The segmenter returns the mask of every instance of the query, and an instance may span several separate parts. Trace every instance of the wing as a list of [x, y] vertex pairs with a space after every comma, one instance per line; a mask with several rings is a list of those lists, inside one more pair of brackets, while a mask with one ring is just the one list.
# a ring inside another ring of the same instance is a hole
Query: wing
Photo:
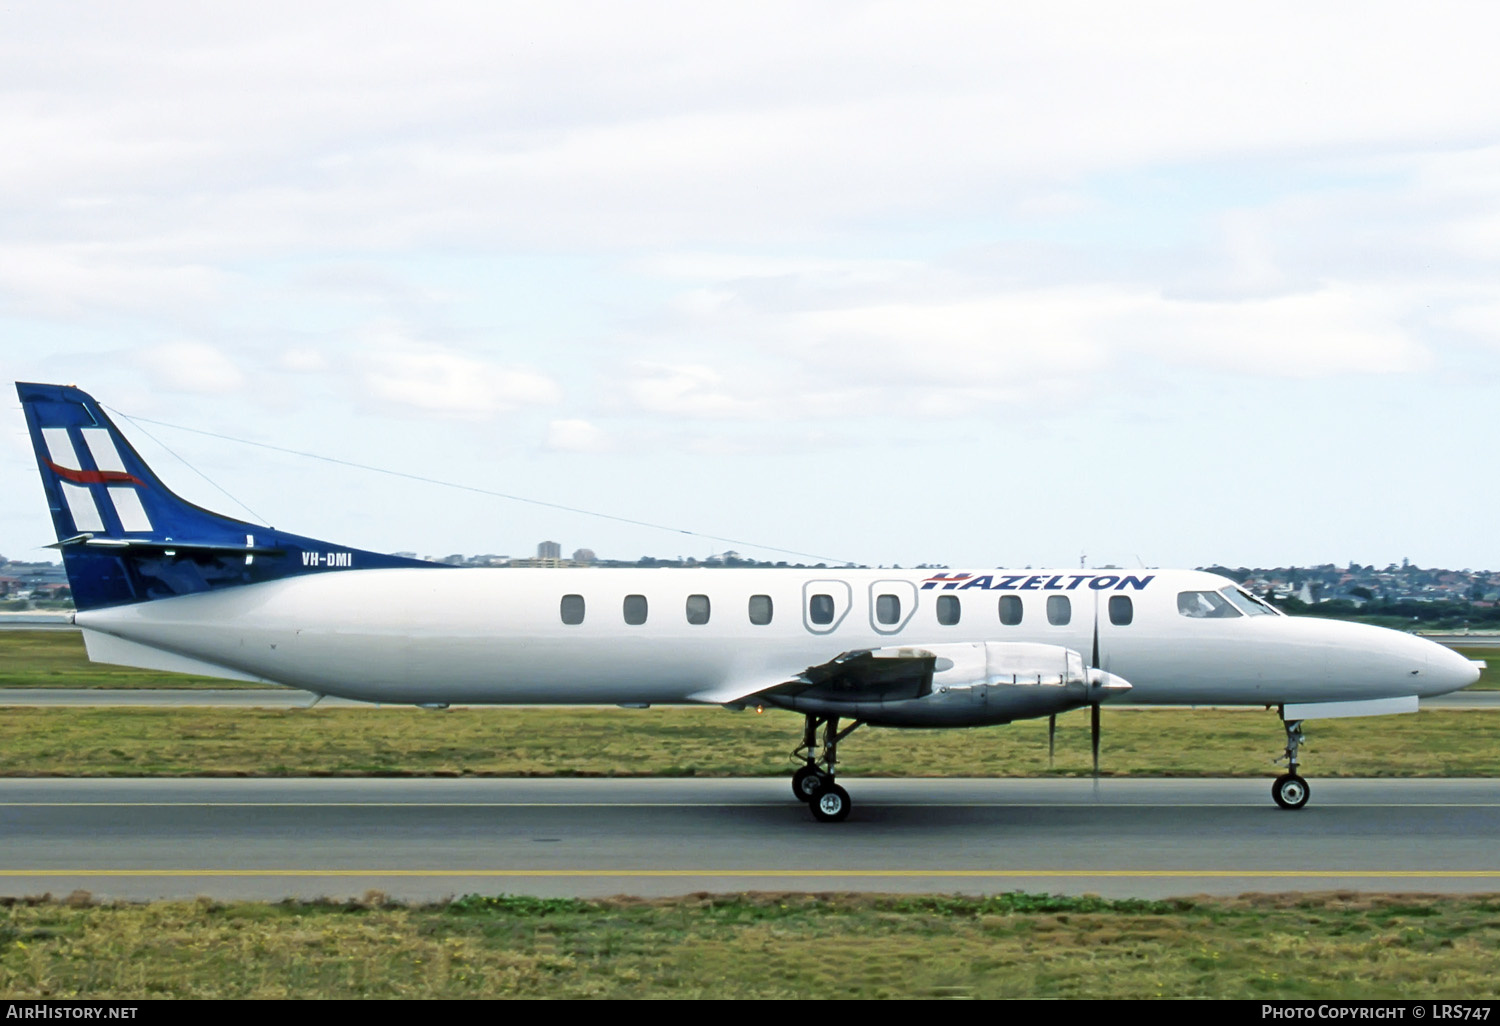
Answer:
[[693, 700], [740, 707], [753, 700], [815, 715], [839, 715], [859, 718], [871, 723], [908, 726], [973, 725], [1055, 713], [1122, 695], [1131, 688], [1123, 679], [1085, 665], [1080, 653], [1060, 646], [1025, 643], [975, 642], [853, 650], [777, 680], [736, 681], [692, 695]]

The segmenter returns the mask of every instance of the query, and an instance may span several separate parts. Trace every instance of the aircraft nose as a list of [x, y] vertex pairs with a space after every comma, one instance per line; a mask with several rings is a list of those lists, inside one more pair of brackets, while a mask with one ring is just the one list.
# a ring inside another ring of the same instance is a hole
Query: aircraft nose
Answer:
[[1441, 694], [1461, 689], [1477, 682], [1480, 676], [1480, 668], [1472, 661], [1454, 650], [1430, 641], [1431, 647], [1427, 654], [1426, 682], [1422, 692], [1430, 694]]

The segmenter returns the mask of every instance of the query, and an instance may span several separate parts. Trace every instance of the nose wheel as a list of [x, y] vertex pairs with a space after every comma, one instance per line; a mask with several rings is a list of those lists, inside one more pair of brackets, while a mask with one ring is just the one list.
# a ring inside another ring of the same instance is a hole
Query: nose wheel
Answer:
[[1272, 798], [1281, 809], [1294, 810], [1302, 808], [1307, 802], [1310, 796], [1310, 787], [1304, 779], [1296, 774], [1289, 773], [1279, 776], [1272, 784]]
[[[835, 716], [821, 717], [809, 714], [805, 718], [803, 743], [794, 751], [794, 757], [803, 759], [806, 763], [793, 774], [791, 782], [792, 792], [797, 799], [806, 803], [815, 820], [822, 822], [840, 822], [848, 817], [852, 804], [848, 792], [834, 782], [838, 743], [863, 724], [858, 720], [843, 730], [839, 731], [839, 718]], [[823, 739], [820, 747], [817, 734], [819, 726], [823, 727]]]
[[1298, 753], [1304, 738], [1301, 720], [1286, 720], [1283, 709], [1282, 717], [1287, 739], [1284, 757], [1288, 771], [1275, 779], [1271, 791], [1274, 802], [1283, 810], [1296, 810], [1306, 806], [1310, 796], [1310, 785], [1297, 772], [1299, 764]]

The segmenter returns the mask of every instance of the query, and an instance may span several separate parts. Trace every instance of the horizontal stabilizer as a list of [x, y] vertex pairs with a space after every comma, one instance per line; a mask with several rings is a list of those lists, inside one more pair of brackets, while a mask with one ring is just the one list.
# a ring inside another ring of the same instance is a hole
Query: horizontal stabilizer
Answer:
[[275, 556], [284, 555], [285, 549], [266, 546], [242, 545], [214, 542], [192, 542], [131, 538], [111, 538], [82, 534], [52, 544], [44, 547], [60, 549], [72, 546], [84, 546], [90, 548], [119, 550], [126, 549], [136, 552], [189, 553], [196, 552], [218, 554], [227, 553], [239, 555], [262, 555]]
[[215, 664], [132, 641], [126, 640], [94, 630], [82, 629], [89, 660], [94, 662], [241, 681], [261, 683], [278, 683], [261, 677], [251, 675]]

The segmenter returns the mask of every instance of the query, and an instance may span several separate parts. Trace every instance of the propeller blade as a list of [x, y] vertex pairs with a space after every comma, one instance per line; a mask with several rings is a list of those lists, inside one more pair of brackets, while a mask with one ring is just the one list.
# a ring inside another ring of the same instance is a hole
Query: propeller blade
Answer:
[[1049, 715], [1048, 736], [1048, 761], [1049, 769], [1053, 768], [1054, 764], [1056, 719], [1056, 714]]
[[[1093, 788], [1096, 801], [1099, 791], [1100, 741], [1100, 703], [1096, 701], [1091, 704], [1091, 738], [1093, 769]], [[1094, 598], [1093, 637], [1091, 666], [1095, 669], [1100, 669], [1099, 616], [1099, 594], [1095, 591]]]
[[1096, 702], [1091, 704], [1091, 736], [1093, 763], [1093, 776], [1097, 787], [1100, 771], [1100, 703]]

